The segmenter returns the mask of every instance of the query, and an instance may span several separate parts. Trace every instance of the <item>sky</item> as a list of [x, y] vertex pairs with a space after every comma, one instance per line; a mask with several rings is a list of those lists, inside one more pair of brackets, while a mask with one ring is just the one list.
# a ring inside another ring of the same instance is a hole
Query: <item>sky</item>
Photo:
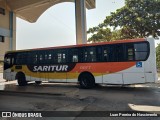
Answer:
[[[75, 14], [75, 4], [71, 2], [64, 2], [66, 3], [61, 3], [53, 6], [46, 10], [39, 18], [36, 23], [30, 23], [26, 21], [19, 18], [17, 18], [17, 32], [16, 36], [17, 38], [17, 43], [16, 45], [18, 50], [21, 49], [28, 49], [46, 47], [60, 46], [69, 45], [75, 45], [76, 43]], [[99, 24], [103, 22], [106, 16], [110, 15], [111, 12], [117, 11], [115, 10], [124, 6], [124, 0], [96, 0], [96, 9], [86, 10], [87, 24], [87, 30], [91, 27], [97, 26]]]

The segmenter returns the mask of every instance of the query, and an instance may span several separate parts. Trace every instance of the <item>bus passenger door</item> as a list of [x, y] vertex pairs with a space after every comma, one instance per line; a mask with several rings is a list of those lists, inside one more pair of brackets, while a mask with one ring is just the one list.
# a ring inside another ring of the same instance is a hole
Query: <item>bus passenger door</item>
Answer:
[[122, 58], [123, 54], [122, 56], [123, 50], [123, 45], [119, 44], [120, 45], [114, 45], [104, 46], [102, 50], [103, 54], [102, 52], [103, 56], [102, 57], [103, 61], [107, 62], [106, 63], [105, 70], [106, 68], [106, 72], [107, 73], [103, 74], [103, 83], [112, 84], [123, 84], [122, 75], [122, 73], [116, 72], [115, 71], [119, 66], [119, 61], [120, 63], [123, 59], [122, 60], [123, 56]]

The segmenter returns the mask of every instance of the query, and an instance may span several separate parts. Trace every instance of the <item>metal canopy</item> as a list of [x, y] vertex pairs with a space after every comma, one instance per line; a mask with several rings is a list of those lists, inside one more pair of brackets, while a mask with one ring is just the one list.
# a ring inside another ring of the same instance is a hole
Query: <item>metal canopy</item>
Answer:
[[[32, 22], [36, 22], [39, 17], [50, 7], [56, 4], [64, 2], [73, 2], [76, 0], [0, 0], [1, 1], [5, 1], [6, 4], [15, 14], [16, 12], [16, 16], [21, 18], [25, 20], [34, 23]], [[92, 9], [95, 8], [95, 0], [86, 0], [86, 6], [88, 9]]]

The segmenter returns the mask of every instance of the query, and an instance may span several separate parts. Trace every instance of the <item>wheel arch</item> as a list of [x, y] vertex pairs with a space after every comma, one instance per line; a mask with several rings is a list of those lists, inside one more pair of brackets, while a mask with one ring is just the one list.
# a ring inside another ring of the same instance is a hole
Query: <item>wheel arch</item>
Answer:
[[18, 72], [16, 75], [15, 79], [17, 80], [19, 76], [24, 76], [26, 78], [25, 74], [22, 72]]
[[95, 78], [93, 74], [91, 72], [87, 71], [84, 71], [80, 73], [78, 77], [78, 82], [80, 82], [80, 78], [82, 74], [90, 74], [93, 78], [93, 79], [95, 83]]

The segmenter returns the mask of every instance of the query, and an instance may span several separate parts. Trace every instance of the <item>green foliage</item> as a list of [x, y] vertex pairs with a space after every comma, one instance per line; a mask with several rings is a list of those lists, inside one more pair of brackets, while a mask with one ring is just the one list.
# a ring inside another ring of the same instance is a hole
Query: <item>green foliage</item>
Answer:
[[160, 70], [160, 44], [158, 44], [158, 46], [156, 48], [156, 56], [157, 66]]
[[[88, 39], [89, 42], [93, 41], [91, 42], [97, 42], [110, 41], [111, 39], [112, 34], [110, 29], [108, 28], [104, 29], [99, 29], [97, 33], [95, 33], [93, 32], [94, 33], [91, 38]], [[92, 29], [90, 30], [92, 31]]]
[[[89, 41], [94, 41], [92, 42], [98, 41], [96, 42], [103, 41], [107, 38], [106, 41], [110, 41], [114, 39], [116, 40], [119, 39], [123, 39], [138, 38], [147, 37], [151, 35], [155, 38], [159, 38], [157, 37], [160, 36], [160, 0], [125, 0], [125, 6], [121, 8], [116, 10], [116, 12], [112, 12], [110, 16], [107, 16], [103, 23], [100, 24], [96, 27], [90, 28], [87, 32], [91, 34], [91, 38], [90, 36]], [[110, 31], [107, 30], [112, 27], [114, 28], [114, 30]], [[103, 36], [105, 35], [110, 35], [107, 37]], [[105, 33], [103, 32], [101, 31], [105, 31]]]

